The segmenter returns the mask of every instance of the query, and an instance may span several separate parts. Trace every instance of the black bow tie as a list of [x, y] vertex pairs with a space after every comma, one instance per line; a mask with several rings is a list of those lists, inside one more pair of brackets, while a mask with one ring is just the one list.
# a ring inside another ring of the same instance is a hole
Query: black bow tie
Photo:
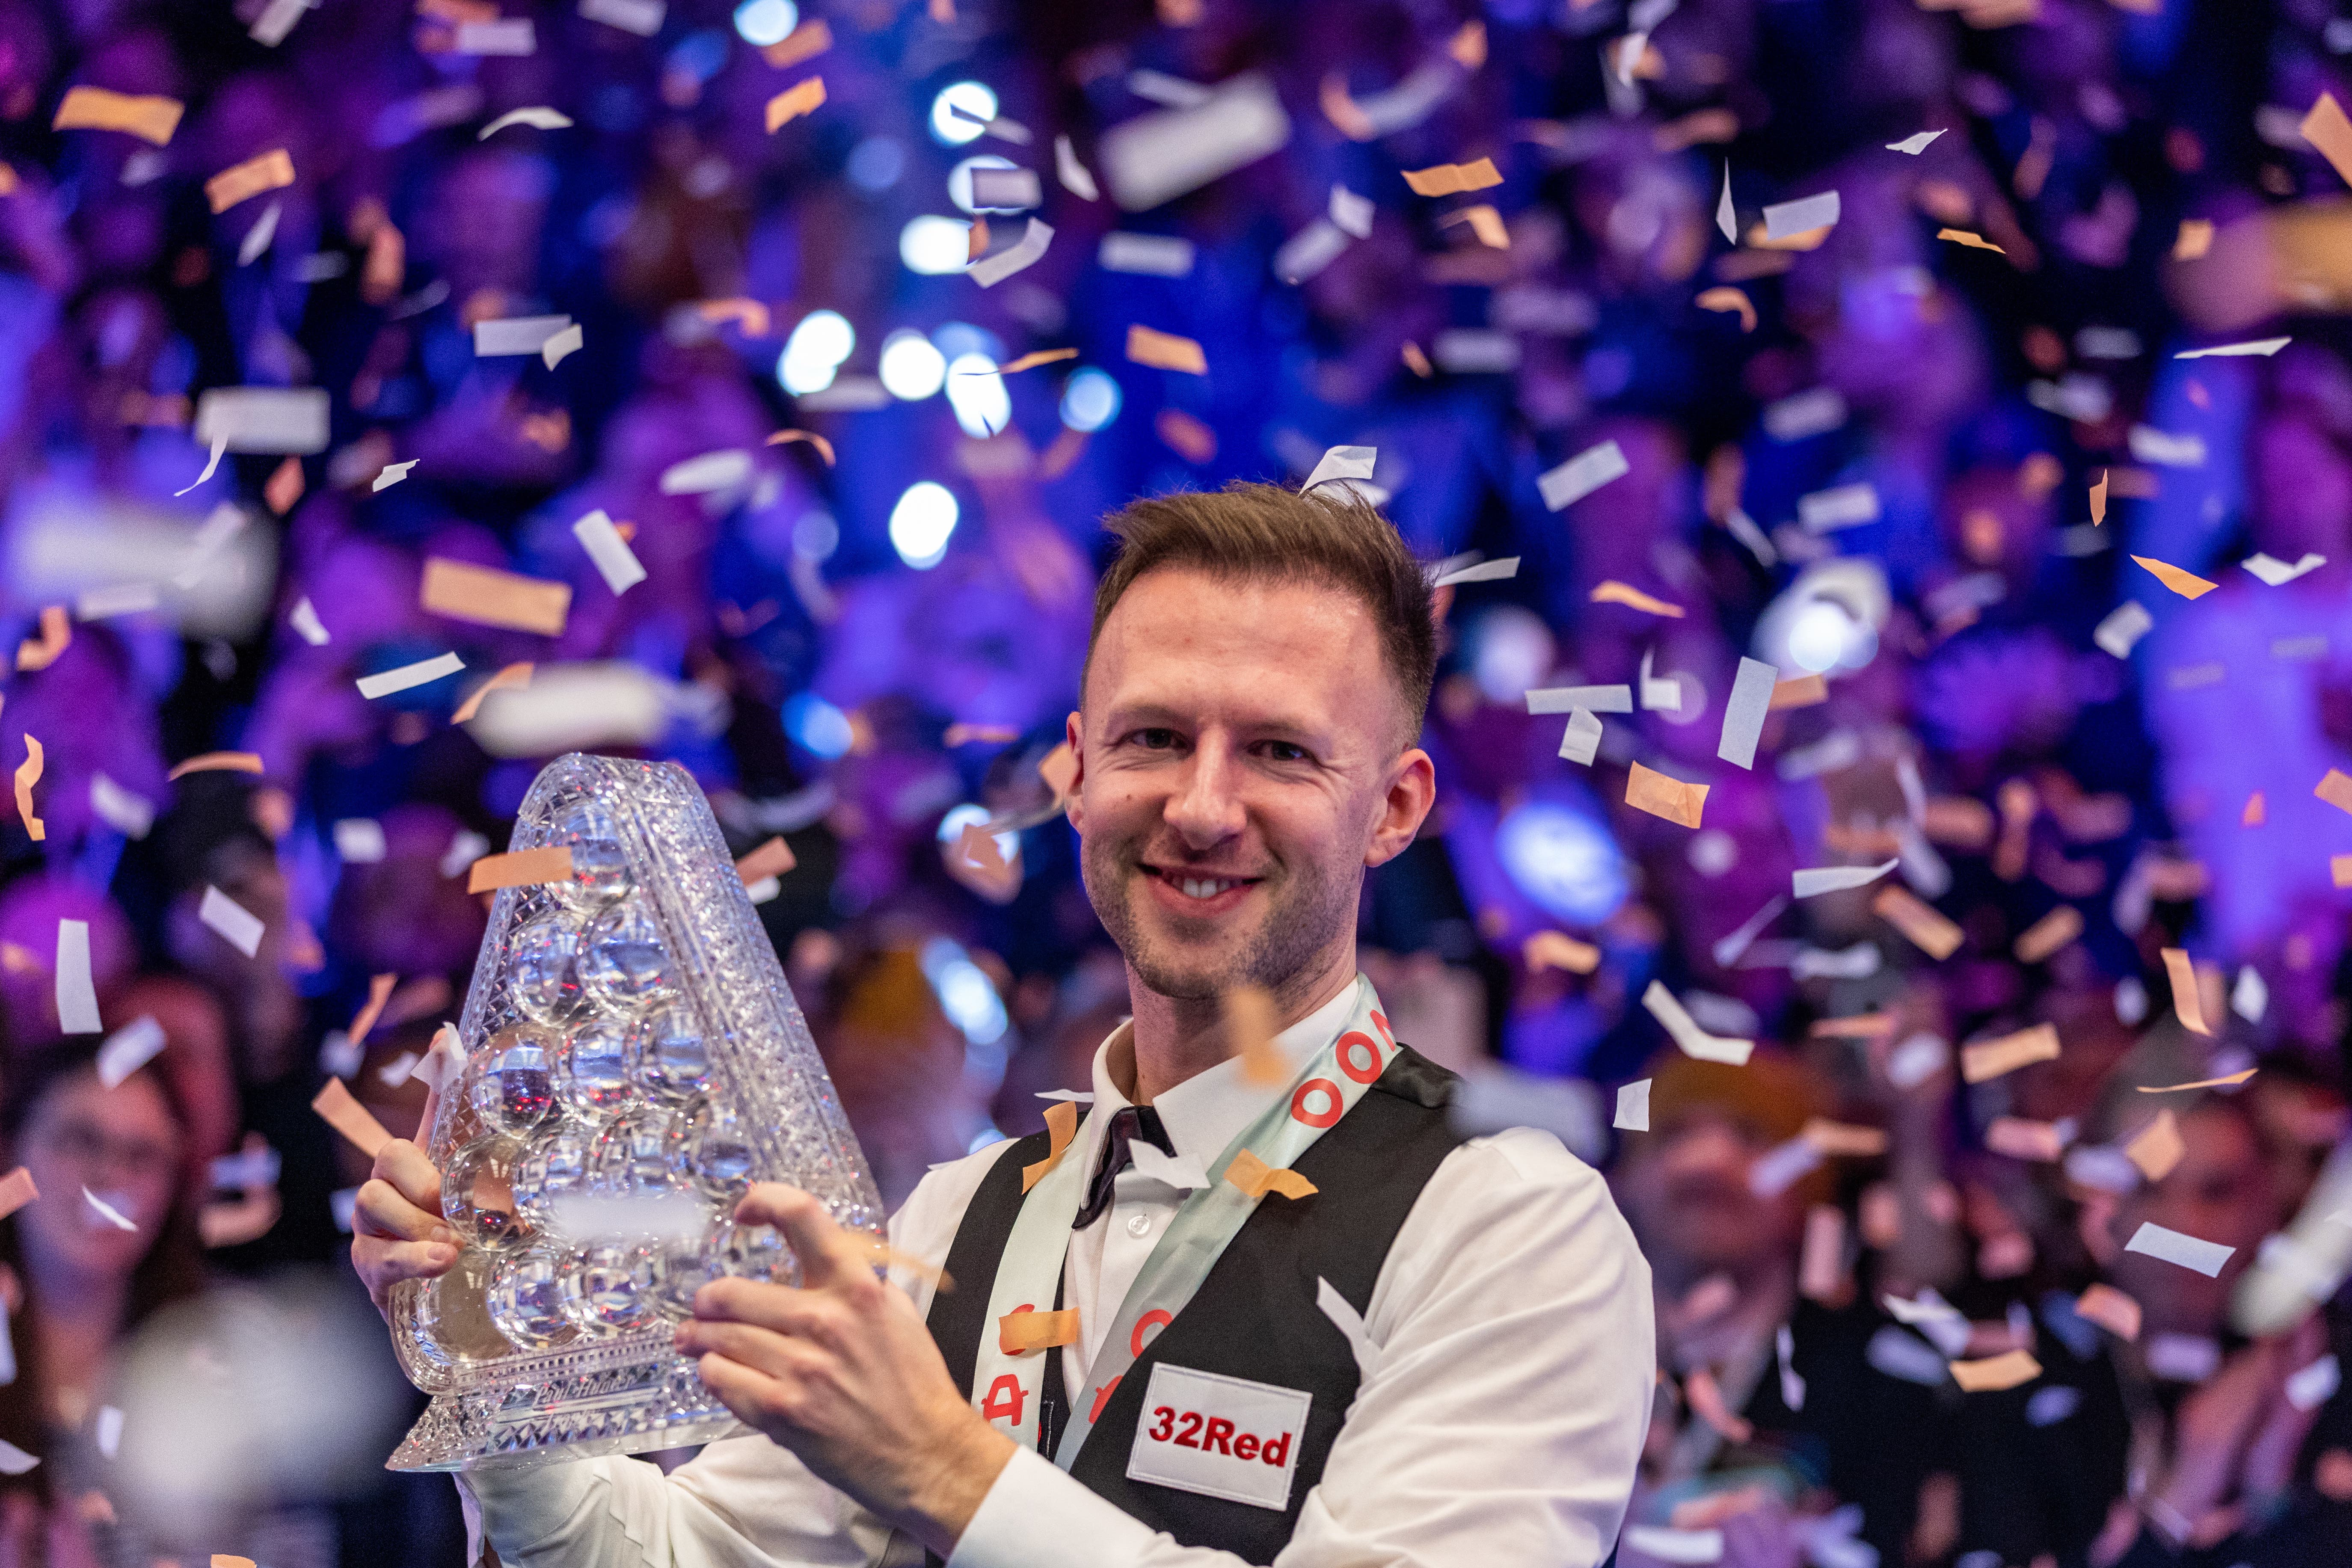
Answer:
[[1097, 1169], [1091, 1180], [1085, 1203], [1073, 1222], [1073, 1230], [1084, 1230], [1099, 1218], [1112, 1204], [1116, 1177], [1132, 1163], [1132, 1144], [1138, 1138], [1172, 1157], [1174, 1150], [1157, 1110], [1150, 1106], [1127, 1106], [1113, 1114]]

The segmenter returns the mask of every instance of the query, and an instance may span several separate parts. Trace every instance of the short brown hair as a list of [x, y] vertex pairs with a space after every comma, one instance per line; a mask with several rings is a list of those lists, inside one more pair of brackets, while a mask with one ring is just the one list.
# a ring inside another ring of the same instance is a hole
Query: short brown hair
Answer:
[[1118, 601], [1140, 576], [1161, 568], [1193, 570], [1223, 580], [1325, 584], [1356, 597], [1370, 614], [1409, 722], [1403, 744], [1419, 733], [1433, 679], [1437, 652], [1430, 587], [1425, 575], [1389, 520], [1346, 485], [1326, 484], [1305, 495], [1266, 483], [1234, 480], [1220, 492], [1180, 492], [1134, 501], [1106, 520], [1104, 527], [1121, 542], [1096, 593], [1087, 658]]

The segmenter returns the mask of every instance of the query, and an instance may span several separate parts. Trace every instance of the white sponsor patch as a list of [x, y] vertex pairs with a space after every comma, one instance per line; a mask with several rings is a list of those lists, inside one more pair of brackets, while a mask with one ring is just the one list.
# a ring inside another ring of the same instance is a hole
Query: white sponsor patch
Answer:
[[1153, 1368], [1126, 1473], [1131, 1479], [1277, 1510], [1286, 1510], [1312, 1396], [1305, 1392], [1162, 1363]]

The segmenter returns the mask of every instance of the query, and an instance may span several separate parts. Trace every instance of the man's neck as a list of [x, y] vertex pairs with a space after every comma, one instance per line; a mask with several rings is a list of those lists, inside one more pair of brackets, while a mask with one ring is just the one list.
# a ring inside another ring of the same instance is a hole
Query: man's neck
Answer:
[[[1133, 1079], [1127, 1091], [1132, 1103], [1141, 1105], [1235, 1054], [1237, 1044], [1231, 1037], [1222, 997], [1170, 997], [1151, 990], [1129, 965], [1131, 1073], [1121, 1073], [1113, 1063], [1114, 1077]], [[1355, 950], [1352, 936], [1341, 947], [1274, 988], [1275, 1031], [1287, 1029], [1326, 1005], [1356, 977]]]

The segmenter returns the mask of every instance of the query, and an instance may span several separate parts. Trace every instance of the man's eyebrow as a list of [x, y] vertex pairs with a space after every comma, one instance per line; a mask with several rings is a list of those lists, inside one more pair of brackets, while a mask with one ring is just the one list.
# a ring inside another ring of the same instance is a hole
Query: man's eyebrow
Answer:
[[[1148, 700], [1119, 703], [1108, 710], [1107, 727], [1122, 730], [1141, 727], [1164, 727], [1189, 731], [1197, 725], [1199, 717]], [[1276, 714], [1229, 720], [1233, 727], [1247, 734], [1291, 737], [1302, 740], [1323, 740], [1330, 734], [1330, 728], [1292, 716]]]

